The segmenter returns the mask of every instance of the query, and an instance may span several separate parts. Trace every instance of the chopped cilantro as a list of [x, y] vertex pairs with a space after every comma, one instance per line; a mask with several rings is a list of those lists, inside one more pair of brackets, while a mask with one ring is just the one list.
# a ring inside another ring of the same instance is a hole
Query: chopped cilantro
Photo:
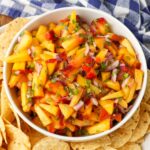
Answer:
[[88, 87], [90, 87], [91, 83], [91, 80], [86, 79], [88, 80], [86, 80], [87, 86]]
[[55, 83], [56, 81], [56, 79], [54, 78], [50, 80], [52, 81], [50, 82]]
[[102, 62], [101, 65], [101, 69], [104, 70], [105, 70], [107, 66], [105, 62]]
[[72, 23], [75, 24], [76, 24], [76, 20], [72, 20]]
[[77, 136], [89, 135], [88, 134], [88, 132], [84, 129], [80, 129], [76, 131], [75, 134]]
[[111, 42], [107, 40], [106, 42], [105, 40], [105, 44], [109, 46], [111, 45]]
[[124, 80], [125, 79], [129, 77], [129, 74], [128, 73], [124, 73], [123, 76]]
[[93, 36], [89, 35], [91, 36], [88, 36], [88, 40], [89, 44], [93, 44], [94, 40]]

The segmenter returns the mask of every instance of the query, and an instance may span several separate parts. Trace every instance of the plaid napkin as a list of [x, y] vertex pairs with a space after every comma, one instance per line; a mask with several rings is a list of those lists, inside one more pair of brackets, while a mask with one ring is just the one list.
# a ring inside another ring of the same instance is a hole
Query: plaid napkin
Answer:
[[146, 46], [145, 45], [145, 44], [150, 43], [150, 0], [0, 0], [0, 13], [3, 14], [8, 15], [14, 18], [21, 16], [23, 17], [27, 17], [37, 15], [39, 15], [46, 11], [55, 9], [63, 7], [77, 6], [82, 7], [89, 7], [95, 9], [99, 9], [104, 11], [112, 15], [118, 19], [122, 22], [130, 29], [140, 42], [146, 57], [147, 61], [148, 68], [150, 69], [150, 52]]

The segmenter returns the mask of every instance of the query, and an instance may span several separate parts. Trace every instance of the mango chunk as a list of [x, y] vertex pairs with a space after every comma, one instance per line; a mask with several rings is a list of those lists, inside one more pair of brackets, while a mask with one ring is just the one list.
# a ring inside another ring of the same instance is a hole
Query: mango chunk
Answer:
[[67, 119], [73, 114], [74, 110], [72, 107], [66, 104], [59, 104], [59, 107], [61, 111], [65, 118], [66, 119]]
[[39, 107], [41, 106], [35, 105], [34, 107], [35, 111], [37, 114], [39, 118], [43, 125], [44, 126], [45, 126], [49, 125], [52, 121], [50, 117], [48, 117], [48, 115]]
[[114, 101], [112, 100], [100, 100], [99, 102], [102, 107], [111, 115], [113, 113], [114, 109]]
[[55, 116], [57, 116], [59, 112], [59, 108], [57, 106], [45, 104], [39, 104], [40, 107], [50, 113]]
[[116, 92], [110, 93], [101, 98], [101, 100], [105, 100], [118, 98], [123, 97], [124, 94], [123, 94], [122, 90]]
[[106, 82], [105, 81], [106, 86], [114, 90], [119, 91], [120, 89], [120, 85], [118, 81], [114, 82], [110, 80]]
[[103, 121], [92, 126], [86, 128], [87, 132], [90, 134], [96, 134], [102, 132], [103, 132], [110, 129], [110, 118], [104, 120]]
[[135, 81], [137, 84], [136, 90], [140, 90], [142, 86], [143, 76], [144, 75], [143, 71], [139, 69], [135, 69], [134, 75], [135, 79]]

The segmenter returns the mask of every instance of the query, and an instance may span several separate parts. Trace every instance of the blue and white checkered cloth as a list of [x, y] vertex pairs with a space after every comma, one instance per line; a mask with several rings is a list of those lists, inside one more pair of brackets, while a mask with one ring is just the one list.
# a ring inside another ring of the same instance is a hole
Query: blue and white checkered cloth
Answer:
[[118, 19], [122, 22], [130, 29], [140, 42], [143, 48], [147, 61], [148, 66], [150, 70], [150, 53], [148, 49], [144, 44], [150, 43], [150, 0], [0, 0], [0, 13], [3, 14], [8, 15], [14, 18], [22, 16], [23, 17], [27, 17], [36, 15], [40, 15], [46, 11], [55, 9], [63, 7], [77, 6], [82, 7], [88, 7], [102, 10], [112, 15]]

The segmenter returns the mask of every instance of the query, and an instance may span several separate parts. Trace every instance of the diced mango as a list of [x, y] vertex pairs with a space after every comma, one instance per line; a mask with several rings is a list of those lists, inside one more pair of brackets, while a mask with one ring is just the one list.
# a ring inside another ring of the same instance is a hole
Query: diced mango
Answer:
[[76, 105], [79, 101], [83, 93], [83, 89], [79, 89], [79, 93], [78, 94], [73, 96], [70, 103], [70, 106], [72, 106]]
[[108, 45], [104, 46], [114, 55], [112, 56], [116, 56], [117, 52], [115, 48], [114, 49], [113, 44]]
[[135, 69], [134, 75], [135, 79], [135, 81], [137, 84], [136, 90], [140, 90], [142, 86], [143, 76], [144, 75], [143, 71], [139, 69]]
[[52, 75], [54, 71], [57, 64], [56, 60], [55, 62], [51, 63], [47, 63], [48, 73], [48, 75]]
[[106, 86], [114, 90], [119, 91], [120, 89], [120, 85], [118, 81], [114, 82], [112, 80], [108, 80], [110, 81], [105, 82]]
[[110, 100], [100, 100], [99, 102], [102, 107], [111, 115], [113, 113], [114, 109], [114, 101]]
[[49, 52], [45, 51], [40, 55], [41, 59], [44, 59], [42, 60], [46, 61], [50, 59], [56, 59], [57, 55], [57, 53]]
[[22, 52], [15, 54], [9, 56], [4, 59], [4, 61], [6, 61], [8, 63], [13, 63], [20, 62], [31, 61], [31, 57], [29, 55], [27, 51], [22, 51]]
[[58, 26], [57, 24], [53, 30], [56, 36], [59, 37], [61, 36], [61, 32], [64, 28], [64, 26], [60, 24], [58, 24]]
[[67, 119], [73, 114], [74, 110], [72, 107], [66, 104], [59, 104], [59, 107], [61, 111], [65, 118], [66, 119]]
[[119, 103], [118, 101], [119, 105], [120, 105], [124, 108], [127, 108], [128, 107], [128, 103], [123, 99], [121, 99], [120, 101], [119, 99]]
[[39, 81], [37, 73], [34, 73], [33, 75], [32, 88], [34, 97], [43, 97], [44, 95], [43, 86], [42, 88], [42, 83]]
[[57, 116], [59, 112], [59, 108], [57, 106], [45, 104], [39, 104], [40, 107], [50, 113], [55, 116]]
[[105, 38], [101, 37], [103, 38], [99, 37], [101, 38], [95, 38], [94, 40], [97, 47], [101, 50], [104, 48], [105, 42]]
[[109, 118], [107, 119], [106, 119], [99, 123], [95, 124], [92, 126], [86, 128], [87, 132], [90, 134], [96, 134], [102, 132], [103, 132], [110, 129], [110, 118]]
[[44, 126], [45, 126], [49, 125], [52, 121], [50, 117], [39, 107], [41, 106], [35, 105], [34, 107], [35, 111], [37, 114], [39, 118], [43, 125]]
[[123, 98], [126, 99], [127, 99], [128, 95], [129, 96], [130, 89], [127, 85], [126, 87], [123, 87], [122, 90], [124, 95]]
[[40, 25], [38, 29], [36, 34], [36, 38], [41, 42], [45, 41], [46, 40], [46, 36], [45, 36], [47, 32], [48, 31], [46, 26], [42, 25]]
[[42, 47], [47, 49], [52, 52], [56, 51], [55, 50], [55, 44], [50, 41], [45, 41], [47, 40], [43, 41], [41, 45]]
[[126, 47], [128, 51], [132, 56], [136, 57], [135, 51], [134, 50], [131, 44], [128, 39], [124, 38], [120, 43], [122, 46]]
[[12, 88], [17, 85], [17, 84], [21, 77], [21, 74], [17, 75], [12, 74], [10, 78], [9, 83], [8, 83], [10, 88]]
[[104, 49], [100, 50], [100, 51], [96, 56], [96, 62], [100, 62], [99, 63], [104, 61], [106, 58], [105, 58], [108, 51], [107, 49]]
[[22, 107], [24, 112], [29, 112], [31, 107], [31, 103], [29, 99], [27, 97], [27, 91], [28, 89], [27, 82], [23, 82], [21, 85], [21, 101]]
[[62, 43], [62, 47], [67, 51], [73, 50], [73, 49], [77, 47], [83, 42], [83, 38], [82, 38], [78, 36], [73, 36], [75, 37], [72, 37], [67, 40], [66, 40]]
[[85, 120], [73, 119], [72, 122], [73, 125], [80, 127], [84, 127], [89, 126], [93, 124], [93, 122], [89, 120]]
[[101, 98], [101, 100], [106, 100], [118, 98], [125, 96], [124, 95], [122, 91], [122, 90], [116, 92], [110, 93]]
[[109, 72], [101, 72], [102, 81], [105, 81], [109, 79], [111, 75], [111, 73]]
[[24, 31], [24, 33], [22, 37], [21, 36], [21, 41], [19, 43], [17, 47], [17, 51], [19, 51], [17, 52], [26, 50], [31, 46], [32, 42], [32, 36], [30, 32], [28, 31]]
[[[138, 85], [136, 83], [135, 81], [133, 82], [133, 84], [130, 89], [129, 95], [126, 100], [128, 104], [129, 102], [131, 102], [133, 99], [134, 98], [134, 95], [136, 90], [136, 86]], [[134, 80], [134, 79], [133, 79]]]
[[21, 70], [25, 70], [25, 67], [26, 63], [24, 62], [16, 62], [18, 63], [14, 63], [13, 66], [12, 70], [14, 71]]
[[50, 22], [49, 24], [49, 28], [50, 32], [52, 30], [56, 27], [56, 24], [52, 22]]
[[79, 73], [77, 77], [77, 82], [80, 86], [85, 87], [87, 86], [87, 82], [86, 78], [82, 77]]

